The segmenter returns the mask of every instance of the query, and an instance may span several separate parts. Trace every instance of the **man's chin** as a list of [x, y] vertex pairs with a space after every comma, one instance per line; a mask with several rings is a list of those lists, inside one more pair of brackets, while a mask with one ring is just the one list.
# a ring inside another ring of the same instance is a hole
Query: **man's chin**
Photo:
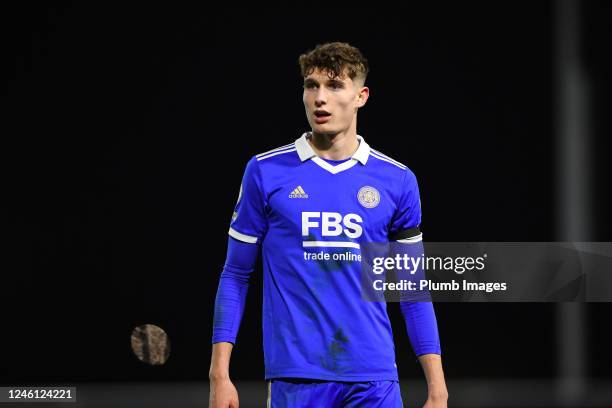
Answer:
[[311, 124], [311, 126], [312, 132], [318, 134], [328, 136], [333, 136], [339, 133], [336, 129], [334, 129], [326, 124]]

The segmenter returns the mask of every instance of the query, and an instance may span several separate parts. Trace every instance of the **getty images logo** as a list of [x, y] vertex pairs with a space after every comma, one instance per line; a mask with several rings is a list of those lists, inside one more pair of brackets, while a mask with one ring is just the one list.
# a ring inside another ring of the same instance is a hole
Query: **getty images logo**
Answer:
[[294, 189], [289, 195], [289, 198], [307, 198], [309, 197], [307, 193], [305, 192], [301, 186], [300, 184], [299, 186]]

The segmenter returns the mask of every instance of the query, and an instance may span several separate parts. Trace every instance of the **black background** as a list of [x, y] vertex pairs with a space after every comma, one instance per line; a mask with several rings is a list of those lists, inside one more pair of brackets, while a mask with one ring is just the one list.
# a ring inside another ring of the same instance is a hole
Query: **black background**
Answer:
[[[5, 64], [1, 155], [3, 182], [2, 326], [0, 383], [39, 381], [205, 380], [208, 375], [214, 297], [225, 254], [228, 226], [246, 161], [253, 155], [293, 141], [307, 129], [297, 57], [321, 42], [341, 40], [359, 47], [370, 61], [370, 100], [358, 117], [358, 131], [373, 147], [408, 165], [417, 175], [421, 188], [424, 237], [429, 241], [553, 241], [558, 239], [556, 186], [554, 27], [553, 2], [500, 2], [398, 7], [306, 4], [302, 7], [219, 8], [117, 3], [80, 4], [44, 2], [2, 6]], [[466, 304], [436, 304], [446, 372], [449, 378], [550, 378], [556, 374], [555, 304]], [[608, 2], [583, 2], [581, 56], [591, 87], [590, 125], [592, 138], [592, 241], [610, 241], [609, 167], [605, 139], [610, 133], [610, 49], [612, 12]], [[261, 332], [261, 269], [256, 269], [232, 365], [232, 376], [237, 379], [263, 379]], [[587, 346], [589, 377], [610, 377], [609, 304], [588, 304]], [[129, 348], [132, 327], [151, 322], [167, 330], [173, 351], [167, 365], [153, 368], [138, 361]], [[401, 377], [420, 377], [397, 306], [390, 305]]]

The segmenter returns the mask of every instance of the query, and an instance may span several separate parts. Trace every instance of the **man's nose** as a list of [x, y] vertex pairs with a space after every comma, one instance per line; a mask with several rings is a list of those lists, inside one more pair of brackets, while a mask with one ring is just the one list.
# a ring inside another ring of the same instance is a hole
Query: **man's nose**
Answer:
[[326, 98], [327, 100], [326, 93], [324, 87], [319, 87], [316, 92], [315, 97], [315, 103], [318, 107], [319, 106], [323, 104], [326, 103]]

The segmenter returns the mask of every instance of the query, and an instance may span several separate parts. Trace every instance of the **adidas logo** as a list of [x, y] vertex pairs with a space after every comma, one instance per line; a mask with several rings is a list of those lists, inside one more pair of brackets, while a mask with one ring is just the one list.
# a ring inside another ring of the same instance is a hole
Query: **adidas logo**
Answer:
[[307, 193], [305, 192], [301, 186], [297, 186], [289, 195], [289, 198], [307, 198], [309, 197]]

